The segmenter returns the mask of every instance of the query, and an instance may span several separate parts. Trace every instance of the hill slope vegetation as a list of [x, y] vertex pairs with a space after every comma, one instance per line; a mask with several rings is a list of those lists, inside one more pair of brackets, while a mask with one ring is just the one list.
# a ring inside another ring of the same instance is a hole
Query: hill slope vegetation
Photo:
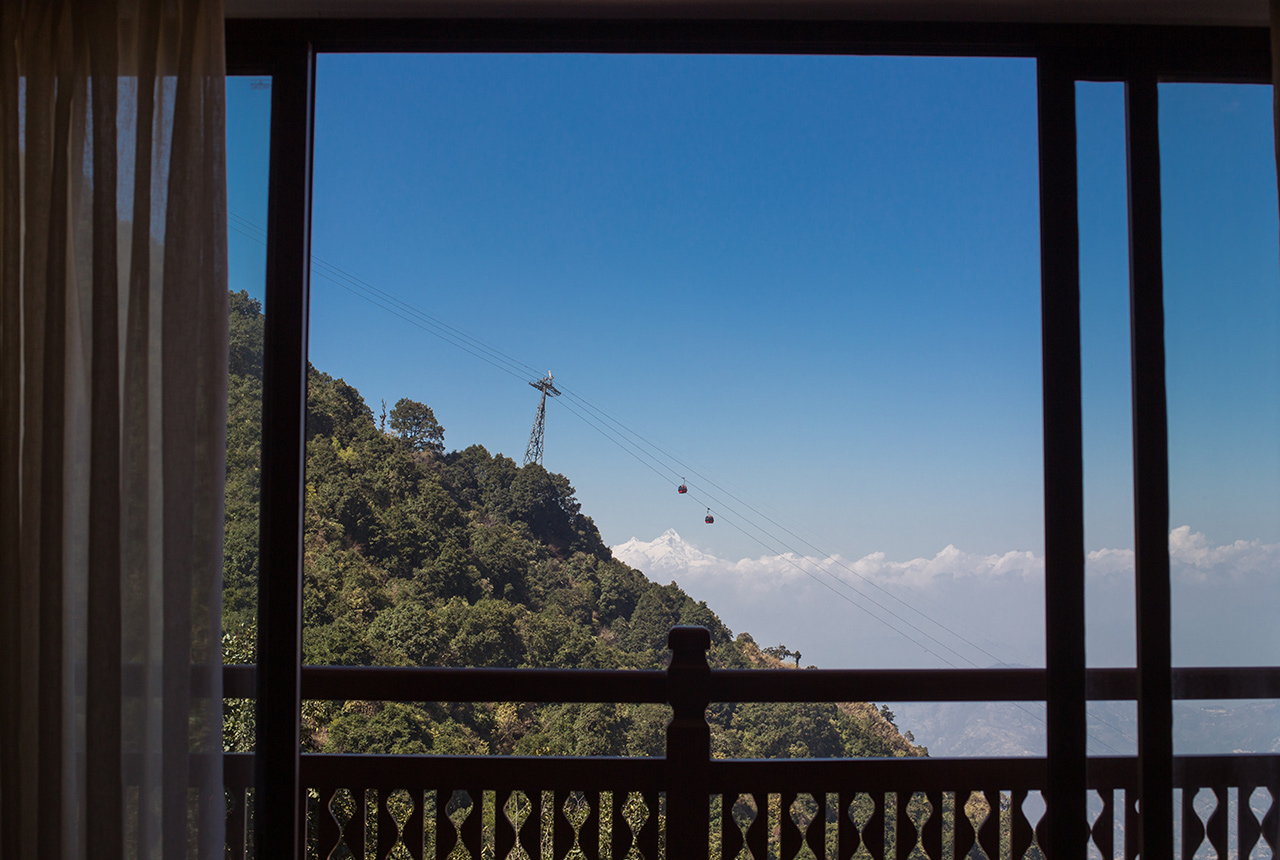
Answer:
[[[568, 479], [534, 464], [523, 467], [478, 445], [445, 452], [443, 430], [429, 406], [405, 399], [375, 417], [355, 387], [309, 367], [307, 412], [303, 662], [336, 665], [657, 668], [664, 666], [666, 632], [673, 624], [701, 624], [711, 632], [710, 662], [716, 667], [782, 667], [744, 632], [735, 637], [707, 605], [692, 599], [673, 582], [663, 586], [614, 558], [588, 515], [583, 514]], [[612, 755], [662, 755], [669, 709], [662, 705], [307, 702], [304, 708], [304, 748], [327, 752]], [[224, 581], [224, 660], [252, 663], [255, 638], [263, 314], [259, 303], [242, 292], [232, 294]], [[863, 703], [809, 705], [713, 704], [710, 713], [714, 755], [727, 757], [896, 756], [927, 754], [898, 732], [888, 711]], [[240, 749], [252, 741], [251, 713], [243, 703], [227, 712], [227, 748]]]

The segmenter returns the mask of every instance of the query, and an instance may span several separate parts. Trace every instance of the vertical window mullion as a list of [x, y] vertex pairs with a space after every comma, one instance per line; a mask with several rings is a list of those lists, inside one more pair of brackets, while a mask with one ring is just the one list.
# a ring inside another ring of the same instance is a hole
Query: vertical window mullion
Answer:
[[1084, 857], [1087, 849], [1087, 758], [1084, 545], [1079, 258], [1075, 81], [1069, 67], [1058, 58], [1041, 56], [1037, 64], [1038, 96], [1042, 291], [1042, 344], [1045, 524], [1045, 608], [1047, 711], [1048, 857]]
[[274, 46], [268, 217], [268, 237], [264, 343], [260, 515], [259, 609], [254, 823], [257, 857], [284, 858], [300, 857], [301, 790], [299, 785], [302, 552], [309, 272], [310, 210], [314, 52], [305, 40]]
[[1169, 857], [1173, 856], [1171, 617], [1167, 408], [1166, 397], [1158, 111], [1158, 86], [1154, 69], [1143, 69], [1126, 81], [1126, 135], [1128, 176], [1134, 471], [1139, 789], [1141, 808], [1141, 852], [1143, 857]]

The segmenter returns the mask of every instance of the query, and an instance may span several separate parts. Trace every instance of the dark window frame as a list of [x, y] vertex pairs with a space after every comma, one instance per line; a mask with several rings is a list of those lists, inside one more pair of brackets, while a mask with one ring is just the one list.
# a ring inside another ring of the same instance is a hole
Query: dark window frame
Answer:
[[1168, 530], [1168, 480], [1156, 86], [1163, 81], [1271, 83], [1270, 34], [1265, 28], [701, 19], [526, 19], [229, 20], [227, 26], [227, 73], [273, 76], [263, 404], [256, 782], [257, 856], [300, 856], [299, 747], [303, 485], [311, 179], [315, 61], [318, 52], [583, 52], [932, 55], [1029, 57], [1037, 60], [1039, 130], [1045, 479], [1047, 776], [1055, 797], [1048, 807], [1050, 856], [1084, 857], [1086, 845], [1086, 693], [1075, 83], [1083, 80], [1125, 82], [1130, 240], [1138, 634], [1139, 760], [1143, 857], [1173, 856], [1172, 745]]

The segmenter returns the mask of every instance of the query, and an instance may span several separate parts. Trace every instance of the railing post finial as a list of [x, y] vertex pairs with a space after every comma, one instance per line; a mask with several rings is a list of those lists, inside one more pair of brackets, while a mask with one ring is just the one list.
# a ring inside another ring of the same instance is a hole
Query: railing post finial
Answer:
[[710, 731], [705, 716], [709, 700], [710, 669], [705, 655], [711, 644], [707, 628], [695, 626], [675, 626], [668, 633], [668, 644], [673, 654], [668, 670], [668, 701], [674, 712], [668, 727], [666, 759], [668, 856], [675, 858], [706, 858], [709, 846], [707, 823], [709, 796]]

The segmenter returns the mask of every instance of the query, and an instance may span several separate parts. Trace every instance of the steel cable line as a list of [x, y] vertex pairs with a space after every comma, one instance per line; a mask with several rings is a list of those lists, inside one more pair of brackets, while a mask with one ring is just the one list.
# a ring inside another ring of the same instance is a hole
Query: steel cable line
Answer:
[[[420, 321], [408, 318], [396, 309], [388, 306], [386, 302], [370, 296], [363, 290], [346, 283], [338, 274], [366, 287], [379, 296], [390, 296], [386, 292], [375, 288], [341, 269], [313, 256], [313, 261], [321, 264], [320, 275], [340, 287], [382, 309], [440, 338], [518, 379], [523, 379], [518, 371], [522, 368], [537, 374], [532, 366], [511, 357], [446, 324], [440, 322], [409, 304], [393, 297], [389, 299], [423, 320], [429, 320], [433, 325], [425, 325]], [[997, 662], [1003, 662], [1000, 658], [933, 618], [833, 556], [827, 554], [811, 542], [804, 539], [723, 487], [660, 446], [626, 426], [603, 410], [596, 407], [580, 395], [565, 388], [566, 392], [588, 409], [600, 416], [634, 438], [639, 439], [651, 448], [687, 469], [689, 474], [697, 474], [739, 504], [751, 510], [764, 519], [860, 578], [890, 598], [910, 609], [933, 625]], [[860, 597], [869, 601], [907, 623], [902, 617], [855, 588], [852, 584], [824, 568], [819, 568], [823, 573]], [[719, 509], [727, 510], [750, 524], [751, 519], [713, 494], [712, 499]], [[973, 665], [977, 664], [963, 657], [956, 650], [912, 624], [912, 628], [918, 630], [940, 646]], [[246, 227], [259, 233], [264, 233], [261, 229], [241, 216], [231, 213], [235, 219]], [[465, 337], [470, 343], [460, 343], [436, 328], [459, 333], [459, 337]], [[751, 524], [774, 540], [779, 539], [755, 522]], [[681, 474], [674, 469], [661, 463], [659, 458], [652, 457], [675, 476]], [[470, 347], [471, 342], [484, 350], [488, 356], [479, 353]], [[638, 455], [630, 449], [621, 445], [633, 458], [640, 459]], [[803, 556], [792, 547], [787, 546], [787, 551]], [[574, 415], [585, 422], [585, 416], [575, 411]], [[662, 473], [650, 466], [648, 467], [661, 477]], [[610, 438], [599, 426], [594, 428]], [[497, 362], [489, 356], [500, 356]], [[264, 241], [261, 237], [251, 237]]]
[[[518, 367], [481, 353], [472, 348], [470, 343], [460, 341], [417, 319], [407, 316], [396, 308], [379, 299], [351, 286], [342, 279], [331, 274], [321, 267], [316, 274], [352, 294], [420, 329], [435, 336], [523, 382], [527, 380], [527, 374]], [[231, 228], [249, 238], [262, 242], [262, 238], [239, 228], [233, 224]]]
[[[919, 615], [997, 663], [1006, 661], [926, 613], [851, 566], [837, 556], [828, 554], [819, 546], [763, 512], [730, 490], [725, 488], [638, 432], [631, 429], [569, 388], [561, 385], [561, 390], [588, 409], [661, 454], [669, 458], [685, 470], [677, 475], [695, 474], [741, 505], [811, 549], [822, 555], [825, 559], [849, 572], [886, 596]], [[847, 581], [829, 571], [823, 571], [846, 587], [852, 587]], [[1000, 643], [1005, 649], [1012, 650], [1008, 643]], [[910, 589], [919, 596], [924, 597], [917, 589]]]
[[[800, 555], [788, 547], [790, 555], [782, 553], [759, 538], [721, 515], [719, 522], [725, 523], [760, 545], [768, 552], [792, 565], [803, 574], [829, 590], [835, 595], [953, 669], [960, 669], [953, 662], [852, 599], [799, 564], [792, 556]], [[562, 404], [572, 413], [657, 475], [665, 480], [663, 472], [626, 445], [618, 437], [566, 404]], [[855, 593], [940, 645], [971, 666], [978, 667], [975, 663], [944, 644], [869, 597], [845, 583]], [[1012, 706], [1038, 722], [1047, 725], [1045, 719], [1018, 702], [1009, 702]], [[1119, 756], [1119, 751], [1095, 735], [1089, 735], [1095, 742]], [[706, 502], [691, 492], [686, 494], [701, 506]], [[1127, 738], [1122, 730], [1099, 719], [1103, 723]]]
[[[892, 630], [954, 668], [959, 668], [944, 657], [849, 598], [783, 553], [768, 545], [756, 535], [750, 534], [729, 520], [729, 525], [750, 538], [778, 557], [783, 558], [806, 575], [873, 617]], [[850, 584], [841, 581], [848, 589], [918, 633], [971, 665], [976, 665], [954, 649], [869, 596], [859, 591]], [[586, 422], [656, 474], [665, 478], [659, 469], [646, 460], [643, 452], [637, 453], [603, 428], [591, 421], [568, 405], [564, 404], [575, 415]], [[715, 503], [718, 510], [728, 509], [736, 516], [740, 516], [738, 511], [725, 505], [712, 495], [711, 501]], [[706, 503], [706, 499], [701, 499], [693, 493], [688, 493], [689, 497], [701, 505]], [[773, 540], [778, 539], [744, 518], [751, 525]], [[804, 556], [782, 542], [784, 547], [793, 556]]]
[[[837, 596], [859, 609], [869, 616], [910, 641], [924, 651], [945, 663], [952, 669], [960, 668], [942, 655], [910, 636], [895, 628], [889, 623], [812, 573], [806, 569], [790, 555], [779, 552], [755, 535], [738, 526], [732, 519], [725, 519], [722, 515], [717, 522], [723, 522], [757, 543], [778, 558], [784, 560], [802, 573], [829, 590]], [[903, 619], [891, 611], [885, 610], [891, 615], [937, 643], [933, 637]], [[963, 657], [943, 643], [937, 642], [944, 648], [962, 659]], [[690, 498], [700, 504], [704, 504], [703, 500], [697, 498], [693, 493], [689, 493]], [[885, 608], [869, 598], [865, 599], [882, 609]]]
[[353, 294], [423, 330], [436, 335], [467, 353], [510, 375], [514, 378], [522, 382], [526, 381], [526, 376], [496, 362], [488, 357], [469, 348], [464, 344], [450, 340], [417, 321], [403, 315], [391, 308], [379, 303], [374, 299], [362, 294], [323, 272], [319, 272], [320, 276]]
[[[472, 349], [489, 354], [491, 364], [499, 363], [519, 372], [523, 375], [540, 373], [535, 368], [491, 346], [462, 330], [429, 314], [388, 292], [374, 286], [336, 265], [312, 255], [312, 263], [320, 275], [353, 293], [361, 296], [386, 310], [388, 302], [398, 309], [390, 311], [404, 319], [406, 313], [418, 320], [419, 327], [436, 334], [448, 342], [458, 345], [458, 339], [464, 342]], [[265, 231], [247, 219], [234, 213], [228, 213], [243, 229], [237, 231], [265, 244]], [[258, 235], [247, 233], [245, 229], [253, 231]]]
[[[850, 598], [800, 565], [793, 559], [771, 547], [758, 537], [746, 531], [730, 520], [729, 525], [761, 545], [767, 550], [790, 563], [804, 574], [901, 636], [953, 668], [958, 668], [955, 664]], [[638, 453], [596, 423], [566, 404], [562, 404], [572, 413], [659, 476], [666, 479], [661, 470], [647, 460], [643, 453]], [[855, 593], [961, 659], [966, 659], [953, 649], [869, 597], [853, 589]], [[689, 496], [701, 505], [706, 502], [690, 492]], [[794, 550], [787, 550], [795, 555]]]
[[[942, 656], [852, 600], [801, 566], [792, 556], [806, 557], [782, 541], [778, 541], [789, 554], [781, 553], [774, 547], [767, 544], [756, 535], [748, 532], [737, 525], [731, 519], [726, 520], [722, 515], [718, 521], [726, 523], [754, 541], [779, 558], [784, 560], [850, 603], [856, 606], [892, 630], [944, 662], [952, 668], [961, 668]], [[981, 668], [976, 662], [955, 650], [877, 601], [856, 589], [849, 583], [837, 577], [831, 577], [856, 594], [942, 647], [973, 668]], [[1096, 715], [1094, 720], [1110, 728], [1125, 738], [1136, 744], [1136, 740], [1121, 728]], [[1012, 701], [1012, 705], [1040, 722], [1045, 721], [1019, 703]], [[1094, 741], [1115, 753], [1121, 753], [1096, 735], [1090, 735]], [[747, 523], [774, 540], [778, 539], [747, 519]], [[986, 652], [959, 634], [948, 631], [967, 644]], [[919, 613], [929, 622], [944, 629], [943, 625], [923, 613]], [[703, 506], [706, 500], [697, 498], [691, 491], [685, 494]], [[729, 509], [734, 514], [740, 516], [739, 512]], [[828, 572], [819, 566], [819, 571]], [[725, 509], [722, 505], [717, 510]]]
[[[720, 522], [724, 522], [758, 543], [768, 551], [777, 557], [785, 560], [803, 573], [841, 598], [860, 609], [874, 619], [880, 622], [936, 658], [947, 664], [952, 670], [960, 668], [949, 660], [903, 632], [895, 628], [883, 619], [871, 612], [842, 593], [838, 591], [828, 583], [820, 579], [805, 569], [789, 555], [778, 553], [776, 548], [770, 546], [756, 536], [739, 527], [731, 520], [726, 520], [721, 516]], [[1021, 711], [1033, 719], [1047, 726], [1047, 722], [1044, 717], [1034, 712], [1019, 702], [1006, 703]], [[1098, 744], [1118, 755], [1121, 753], [1105, 741], [1094, 734], [1088, 735]], [[977, 669], [976, 664], [951, 649], [946, 648], [958, 657]], [[1098, 721], [1103, 723], [1132, 741], [1123, 731], [1116, 727], [1099, 719]], [[867, 597], [866, 599], [883, 609], [884, 607]], [[920, 630], [908, 622], [904, 622], [914, 629]], [[890, 611], [896, 618], [903, 619]], [[702, 502], [695, 497], [695, 501]], [[794, 555], [794, 551], [789, 551]]]
[[[776, 557], [783, 559], [806, 575], [886, 626], [933, 656], [941, 660], [952, 668], [960, 668], [949, 660], [902, 631], [835, 589], [828, 583], [820, 579], [797, 562], [792, 556], [805, 557], [803, 553], [798, 552], [784, 541], [782, 541], [757, 524], [751, 522], [749, 518], [743, 517], [744, 521], [771, 539], [779, 542], [789, 555], [778, 552], [777, 548], [766, 543], [755, 534], [749, 533], [730, 519], [726, 520], [721, 514], [720, 520], [754, 541]], [[944, 643], [874, 599], [860, 591], [850, 583], [832, 574], [820, 565], [822, 561], [841, 562], [834, 557], [828, 555], [820, 561], [814, 560], [815, 567], [855, 594], [884, 611], [943, 648], [974, 668], [980, 668], [977, 663]], [[915, 611], [928, 622], [944, 630], [997, 662], [1003, 662], [1000, 658], [923, 612], [906, 603], [864, 575], [849, 569], [862, 579]], [[1137, 741], [1119, 727], [1095, 715], [1095, 721], [1105, 725], [1132, 742]], [[728, 506], [718, 498], [710, 496], [717, 511], [729, 510], [733, 515], [742, 517], [740, 512]], [[598, 427], [595, 428], [638, 460], [641, 458]], [[691, 490], [685, 494], [701, 506], [713, 507]], [[1043, 723], [1043, 719], [1018, 703], [1010, 703], [1030, 716]], [[1097, 736], [1091, 736], [1097, 743], [1118, 754], [1120, 752]], [[664, 477], [660, 471], [647, 463], [645, 464], [660, 477]], [[673, 475], [677, 473], [666, 467]], [[820, 548], [812, 547], [822, 553]], [[614, 420], [615, 425], [620, 423]], [[780, 526], [785, 531], [790, 531]], [[584, 416], [578, 415], [584, 420]]]
[[[317, 274], [348, 292], [437, 337], [521, 381], [529, 374], [540, 373], [535, 368], [424, 312], [404, 301], [313, 255], [312, 260], [319, 270]], [[998, 662], [1000, 658], [895, 595], [770, 517], [668, 451], [625, 425], [575, 392], [564, 390], [584, 408], [590, 410], [661, 455], [686, 469], [687, 474], [695, 474], [759, 516], [865, 581], [886, 595], [914, 611], [930, 623]], [[807, 576], [952, 668], [959, 668], [952, 662], [839, 591], [788, 556], [781, 553], [730, 520], [729, 525], [795, 567]], [[674, 477], [682, 474], [632, 442], [633, 450], [608, 431], [565, 403], [569, 411], [666, 481], [667, 477], [640, 455], [656, 461]], [[830, 578], [975, 668], [976, 663], [826, 569], [819, 567]], [[229, 213], [236, 223], [229, 224], [236, 232], [265, 245], [265, 231], [241, 216]], [[718, 510], [728, 510], [773, 540], [779, 539], [713, 495]], [[781, 541], [788, 553], [804, 558], [803, 554]], [[1099, 738], [1093, 738], [1099, 743], [1113, 749]], [[1110, 727], [1128, 738], [1121, 729]]]

